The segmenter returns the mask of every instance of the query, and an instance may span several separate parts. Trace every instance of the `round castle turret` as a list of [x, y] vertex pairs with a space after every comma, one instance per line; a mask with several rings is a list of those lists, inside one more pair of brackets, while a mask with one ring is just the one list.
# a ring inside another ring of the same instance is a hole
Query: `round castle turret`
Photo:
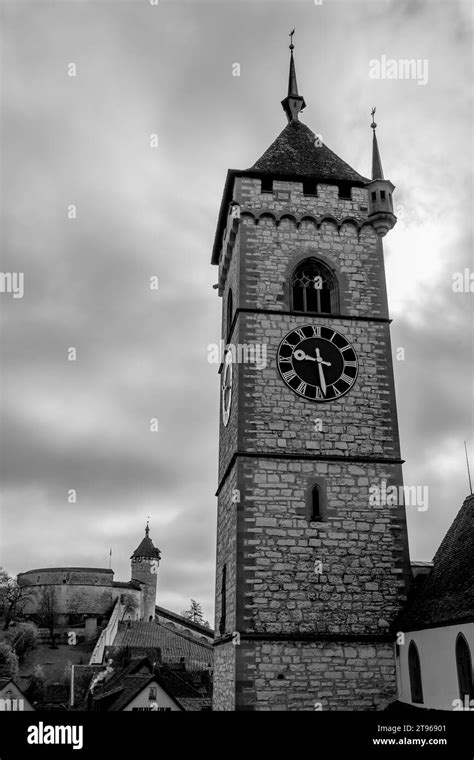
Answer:
[[138, 547], [131, 556], [131, 579], [142, 584], [141, 606], [140, 611], [140, 618], [145, 621], [149, 621], [154, 619], [155, 613], [157, 582], [158, 569], [161, 556], [160, 550], [155, 547], [149, 535], [149, 527], [148, 521], [145, 530], [145, 536]]

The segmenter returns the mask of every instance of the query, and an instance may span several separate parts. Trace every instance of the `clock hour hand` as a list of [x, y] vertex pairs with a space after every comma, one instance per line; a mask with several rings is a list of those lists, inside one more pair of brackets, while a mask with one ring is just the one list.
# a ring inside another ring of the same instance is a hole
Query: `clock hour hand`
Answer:
[[306, 354], [301, 350], [297, 350], [293, 353], [293, 357], [297, 360], [299, 361], [306, 360], [313, 361], [317, 361], [317, 359]]

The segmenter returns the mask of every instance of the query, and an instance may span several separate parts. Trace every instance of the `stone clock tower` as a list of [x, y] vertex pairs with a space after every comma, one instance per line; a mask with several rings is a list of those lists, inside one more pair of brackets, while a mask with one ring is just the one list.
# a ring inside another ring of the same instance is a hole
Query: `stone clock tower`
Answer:
[[396, 223], [392, 201], [393, 186], [383, 175], [373, 122], [373, 180], [364, 178], [338, 157], [298, 118], [306, 103], [298, 93], [292, 44], [288, 96], [281, 102], [289, 123], [251, 169], [228, 171], [211, 262], [219, 266], [218, 291], [223, 300], [222, 337], [227, 349], [220, 369], [221, 399], [218, 504], [214, 710], [380, 710], [396, 698], [395, 633], [393, 623], [405, 600], [410, 578], [404, 505], [384, 503], [385, 488], [403, 485], [391, 352], [390, 332], [381, 237]]

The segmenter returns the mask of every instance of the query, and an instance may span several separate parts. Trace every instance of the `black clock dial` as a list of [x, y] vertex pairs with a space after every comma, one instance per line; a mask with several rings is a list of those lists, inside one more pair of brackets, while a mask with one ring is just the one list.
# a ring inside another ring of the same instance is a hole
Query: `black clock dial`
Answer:
[[356, 379], [358, 370], [358, 362], [355, 350], [342, 334], [328, 327], [322, 326], [304, 325], [293, 330], [287, 334], [280, 344], [277, 354], [278, 369], [283, 380], [295, 393], [311, 401], [324, 402], [334, 400], [341, 397], [351, 389]]

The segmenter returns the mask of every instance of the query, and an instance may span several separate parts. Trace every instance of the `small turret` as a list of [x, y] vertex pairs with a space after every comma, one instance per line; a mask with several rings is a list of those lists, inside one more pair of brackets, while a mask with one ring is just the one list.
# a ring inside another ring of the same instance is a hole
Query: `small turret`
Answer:
[[375, 110], [375, 106], [371, 112], [372, 118], [371, 127], [373, 131], [372, 174], [372, 181], [367, 183], [367, 187], [369, 196], [369, 221], [371, 221], [378, 235], [382, 238], [396, 223], [397, 219], [393, 212], [393, 205], [392, 194], [395, 187], [390, 180], [384, 179], [382, 165], [375, 130], [377, 126], [374, 120]]

